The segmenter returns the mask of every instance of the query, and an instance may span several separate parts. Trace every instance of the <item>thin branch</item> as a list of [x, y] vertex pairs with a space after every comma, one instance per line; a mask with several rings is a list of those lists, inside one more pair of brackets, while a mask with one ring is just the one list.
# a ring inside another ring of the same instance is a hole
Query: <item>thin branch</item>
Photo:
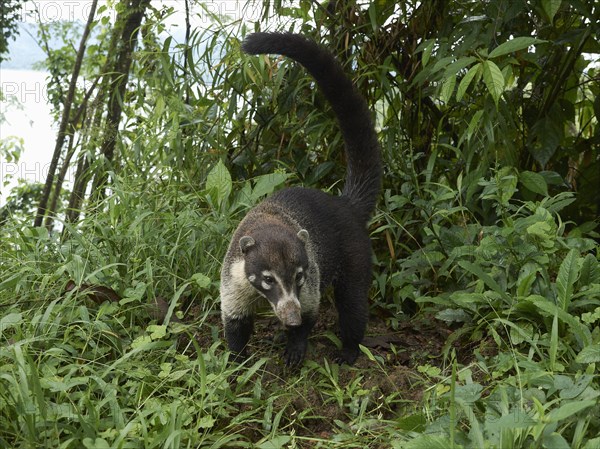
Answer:
[[91, 31], [91, 27], [94, 19], [98, 0], [93, 0], [92, 4], [84, 32], [82, 36], [71, 78], [69, 85], [69, 89], [64, 104], [63, 112], [57, 137], [53, 156], [51, 162], [38, 209], [34, 222], [34, 226], [38, 227], [42, 225], [50, 195], [56, 171], [66, 136], [67, 127], [69, 123], [71, 109], [75, 95], [77, 81], [80, 72], [87, 41]]

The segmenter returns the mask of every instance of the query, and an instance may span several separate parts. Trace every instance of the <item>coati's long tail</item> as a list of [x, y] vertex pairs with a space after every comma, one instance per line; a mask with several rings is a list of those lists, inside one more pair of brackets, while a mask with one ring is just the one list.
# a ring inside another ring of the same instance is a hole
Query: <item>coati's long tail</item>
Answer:
[[342, 194], [348, 197], [363, 220], [367, 222], [374, 209], [380, 187], [382, 172], [380, 150], [368, 105], [362, 95], [356, 90], [340, 64], [331, 52], [314, 42], [300, 35], [288, 33], [256, 33], [247, 36], [242, 45], [242, 49], [248, 54], [259, 54], [270, 53], [284, 55], [298, 62], [306, 68], [316, 81], [335, 112], [345, 142], [348, 167], [348, 172]]

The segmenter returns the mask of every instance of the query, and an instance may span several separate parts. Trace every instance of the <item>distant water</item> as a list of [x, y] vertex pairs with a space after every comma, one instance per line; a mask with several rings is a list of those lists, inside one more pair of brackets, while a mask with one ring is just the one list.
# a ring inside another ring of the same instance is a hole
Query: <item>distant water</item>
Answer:
[[[30, 181], [37, 181], [44, 182], [54, 147], [58, 125], [54, 124], [47, 96], [46, 81], [47, 73], [33, 70], [15, 70], [0, 68], [0, 85], [5, 97], [0, 106], [5, 121], [0, 124], [0, 139], [4, 140], [12, 136], [23, 138], [23, 151], [18, 163], [9, 162], [0, 154], [0, 205], [4, 204], [7, 193], [16, 183], [17, 179], [21, 178]], [[3, 186], [5, 179], [10, 179], [8, 187]]]

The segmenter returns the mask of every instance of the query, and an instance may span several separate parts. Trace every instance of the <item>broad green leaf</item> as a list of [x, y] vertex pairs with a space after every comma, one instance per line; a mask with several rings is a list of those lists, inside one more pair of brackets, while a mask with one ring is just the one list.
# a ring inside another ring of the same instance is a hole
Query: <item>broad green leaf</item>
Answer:
[[544, 170], [537, 173], [543, 177], [547, 185], [564, 185], [565, 183], [564, 179], [563, 178], [559, 173], [552, 171], [546, 171]]
[[483, 69], [483, 78], [489, 93], [492, 97], [497, 106], [499, 100], [504, 88], [504, 78], [501, 71], [498, 67], [492, 60], [487, 60], [482, 63]]
[[222, 161], [220, 159], [207, 176], [206, 183], [206, 189], [210, 192], [216, 194], [216, 198], [219, 203], [222, 203], [227, 200], [232, 190], [232, 180], [229, 172]]
[[279, 186], [285, 182], [291, 175], [287, 173], [274, 172], [269, 174], [259, 176], [254, 179], [255, 183], [252, 192], [252, 196], [254, 200], [258, 200], [262, 197], [271, 193]]
[[423, 67], [426, 67], [428, 63], [431, 56], [434, 45], [435, 44], [435, 40], [431, 39], [424, 42], [425, 46], [423, 50], [421, 61]]
[[545, 448], [560, 449], [571, 449], [572, 446], [567, 442], [563, 436], [555, 432], [550, 434], [545, 434], [542, 441]]
[[440, 100], [445, 103], [449, 102], [453, 94], [456, 83], [456, 75], [451, 75], [446, 79], [442, 85], [440, 93]]
[[19, 324], [22, 322], [22, 313], [9, 313], [0, 319], [0, 334], [1, 334], [10, 328]]
[[469, 86], [475, 77], [480, 75], [482, 71], [482, 65], [483, 64], [479, 63], [470, 68], [469, 70], [465, 75], [460, 82], [457, 90], [456, 99], [458, 101], [460, 101], [466, 92]]
[[461, 267], [470, 272], [485, 283], [485, 285], [498, 294], [506, 300], [510, 299], [508, 295], [488, 273], [484, 272], [481, 266], [475, 264], [465, 260], [457, 262]]
[[423, 41], [418, 45], [414, 51], [415, 54], [425, 51], [428, 47], [432, 47], [435, 43], [435, 39], [428, 39]]
[[133, 302], [141, 302], [144, 297], [145, 297], [147, 288], [147, 284], [143, 282], [139, 282], [133, 287], [126, 288], [124, 292], [123, 298], [119, 300], [119, 305], [124, 305]]
[[529, 171], [524, 171], [519, 173], [519, 182], [532, 192], [537, 193], [544, 196], [548, 196], [548, 190], [546, 182], [543, 176], [537, 173]]
[[435, 377], [440, 375], [442, 370], [438, 367], [427, 364], [425, 365], [421, 365], [417, 367], [417, 370], [421, 373], [427, 374], [430, 377]]
[[279, 449], [286, 446], [290, 441], [292, 437], [285, 435], [278, 435], [268, 440], [258, 444], [255, 446], [259, 449]]
[[600, 344], [595, 344], [584, 347], [577, 356], [575, 360], [579, 363], [600, 363]]
[[394, 425], [399, 429], [407, 431], [419, 432], [422, 433], [425, 429], [427, 424], [427, 420], [424, 414], [420, 413], [410, 415], [397, 419]]
[[204, 429], [208, 429], [214, 426], [214, 425], [216, 421], [211, 415], [206, 415], [202, 417], [201, 417], [197, 424], [200, 428]]
[[453, 63], [455, 57], [451, 56], [446, 56], [436, 61], [431, 70], [433, 74], [434, 73], [442, 69], [446, 69], [449, 65]]
[[497, 47], [489, 54], [488, 58], [495, 58], [499, 56], [505, 55], [513, 52], [522, 50], [527, 48], [532, 45], [545, 42], [546, 41], [538, 39], [531, 37], [517, 37], [509, 41], [503, 43]]
[[377, 2], [372, 2], [369, 6], [368, 10], [368, 14], [373, 32], [376, 33], [379, 27], [378, 24], [378, 20], [377, 20], [379, 15], [377, 9]]
[[492, 419], [486, 420], [485, 425], [486, 430], [491, 431], [500, 431], [506, 429], [524, 428], [536, 425], [538, 421], [525, 411], [516, 409], [496, 419]]
[[556, 282], [558, 297], [558, 301], [563, 310], [567, 311], [573, 294], [573, 290], [579, 273], [578, 259], [579, 260], [578, 250], [572, 249], [565, 258], [560, 266]]
[[359, 345], [359, 350], [371, 361], [378, 363], [380, 363], [380, 356], [376, 356], [372, 353], [370, 349], [362, 345]]
[[534, 124], [531, 130], [532, 131], [533, 145], [530, 146], [530, 153], [542, 167], [545, 167], [556, 151], [564, 136], [563, 129], [565, 125], [554, 117], [548, 115], [543, 117]]
[[509, 334], [511, 341], [514, 345], [518, 345], [524, 342], [530, 341], [534, 333], [532, 324], [526, 323], [516, 323], [508, 321], [502, 319], [498, 319], [498, 321], [504, 323], [504, 325], [509, 327]]
[[75, 387], [88, 385], [90, 379], [86, 377], [79, 377], [71, 378], [66, 381], [64, 377], [54, 376], [51, 378], [41, 378], [40, 383], [43, 388], [53, 392], [67, 392]]
[[196, 273], [192, 275], [191, 280], [195, 282], [198, 287], [203, 288], [207, 288], [211, 283], [211, 278], [202, 273]]
[[0, 291], [2, 290], [6, 290], [13, 289], [18, 283], [21, 280], [22, 276], [19, 272], [11, 276], [8, 276], [0, 282]]
[[471, 321], [471, 315], [466, 312], [465, 310], [461, 309], [454, 309], [446, 308], [435, 315], [436, 319], [448, 322], [467, 322]]
[[[571, 376], [560, 376], [564, 378], [561, 382], [555, 382], [555, 387], [559, 389], [560, 391], [559, 395], [561, 399], [573, 399], [577, 397], [582, 394], [594, 379], [594, 376], [590, 375], [582, 375], [574, 381]], [[558, 380], [559, 376], [556, 375], [555, 379]]]
[[454, 62], [447, 66], [444, 72], [444, 76], [448, 77], [449, 76], [459, 74], [457, 73], [469, 66], [478, 61], [478, 59], [472, 56], [464, 57], [458, 59]]
[[600, 264], [596, 258], [593, 254], [587, 254], [582, 263], [579, 281], [581, 288], [595, 283], [600, 283]]
[[581, 448], [584, 449], [596, 449], [600, 448], [600, 437], [596, 437], [587, 441], [583, 447]]
[[82, 442], [86, 449], [111, 449], [111, 445], [105, 439], [101, 438], [95, 438], [93, 439], [89, 437], [87, 437], [82, 440]]
[[581, 314], [581, 318], [584, 323], [591, 324], [595, 323], [596, 321], [600, 321], [600, 307], [596, 307], [594, 311], [592, 312], [588, 312]]
[[170, 373], [168, 377], [169, 381], [174, 382], [182, 378], [187, 375], [190, 371], [190, 369], [181, 369], [183, 370], [179, 370], [171, 372]]
[[513, 197], [517, 190], [518, 179], [516, 171], [513, 167], [506, 166], [501, 168], [498, 172], [497, 176], [498, 182], [498, 191], [500, 198], [501, 204], [508, 205], [510, 199]]
[[481, 398], [481, 394], [484, 389], [483, 386], [477, 383], [469, 383], [465, 385], [456, 385], [454, 393], [454, 399], [457, 401], [468, 404], [473, 404]]
[[461, 447], [456, 445], [452, 445], [448, 437], [444, 435], [436, 435], [422, 434], [414, 439], [409, 441], [402, 445], [403, 448], [408, 449], [446, 449], [452, 447], [456, 448]]
[[557, 409], [552, 410], [547, 416], [546, 418], [548, 422], [558, 422], [568, 418], [578, 413], [583, 410], [592, 406], [596, 405], [596, 400], [587, 400], [585, 401], [570, 402], [563, 405]]
[[473, 116], [469, 123], [469, 125], [467, 131], [467, 140], [471, 139], [475, 131], [478, 127], [484, 112], [483, 109], [479, 109]]
[[536, 242], [541, 246], [545, 248], [552, 248], [554, 245], [554, 235], [555, 229], [552, 224], [547, 221], [537, 221], [525, 229], [528, 235], [535, 237]]
[[531, 288], [540, 270], [539, 264], [531, 263], [526, 263], [521, 269], [517, 283], [517, 296], [520, 298], [528, 296], [531, 292]]
[[150, 332], [150, 336], [151, 340], [159, 340], [163, 338], [166, 334], [166, 326], [164, 325], [150, 325], [147, 327], [147, 331]]
[[549, 22], [552, 23], [554, 18], [560, 7], [562, 0], [541, 0], [543, 10], [547, 17]]
[[327, 161], [317, 165], [316, 167], [312, 168], [307, 174], [304, 181], [304, 185], [317, 185], [321, 179], [329, 173], [336, 165], [333, 161]]
[[[480, 308], [482, 304], [487, 304], [487, 300], [484, 294], [480, 293], [461, 291], [456, 291], [451, 294], [450, 298], [456, 305], [462, 309], [466, 309], [475, 312]], [[440, 314], [444, 314], [443, 310]]]
[[583, 344], [590, 345], [592, 341], [592, 336], [588, 327], [580, 322], [577, 318], [560, 308], [550, 300], [540, 295], [531, 295], [524, 299], [530, 301], [534, 304], [542, 316], [551, 317], [558, 316], [559, 319], [569, 327], [569, 331], [577, 336]]

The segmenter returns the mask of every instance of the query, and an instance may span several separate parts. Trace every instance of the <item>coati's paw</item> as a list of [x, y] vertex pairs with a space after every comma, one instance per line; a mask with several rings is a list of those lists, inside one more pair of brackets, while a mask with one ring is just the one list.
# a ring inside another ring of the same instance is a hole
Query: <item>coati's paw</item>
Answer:
[[335, 358], [335, 363], [342, 364], [353, 365], [359, 355], [359, 351], [358, 347], [354, 348], [344, 348], [340, 351], [338, 353]]
[[303, 361], [305, 357], [307, 349], [307, 342], [302, 342], [290, 343], [289, 340], [284, 353], [284, 359], [286, 366], [291, 367], [296, 367], [300, 365]]

